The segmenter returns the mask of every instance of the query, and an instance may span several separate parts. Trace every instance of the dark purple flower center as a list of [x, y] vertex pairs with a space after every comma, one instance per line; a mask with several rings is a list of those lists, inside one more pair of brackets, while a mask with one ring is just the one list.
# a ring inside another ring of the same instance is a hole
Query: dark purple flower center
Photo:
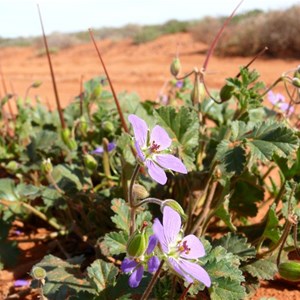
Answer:
[[180, 253], [182, 253], [189, 254], [189, 253], [191, 249], [191, 248], [188, 247], [187, 242], [188, 241], [184, 241], [183, 243], [179, 245], [178, 249]]
[[155, 153], [160, 147], [160, 145], [156, 144], [155, 141], [152, 141], [152, 143], [150, 147], [150, 149], [151, 153]]

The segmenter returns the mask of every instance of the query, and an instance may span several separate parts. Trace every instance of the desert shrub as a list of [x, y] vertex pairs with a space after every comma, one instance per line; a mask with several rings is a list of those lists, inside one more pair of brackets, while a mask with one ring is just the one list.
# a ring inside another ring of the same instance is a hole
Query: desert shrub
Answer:
[[[266, 46], [269, 48], [267, 55], [274, 57], [299, 57], [300, 39], [297, 37], [300, 36], [300, 21], [299, 16], [300, 10], [300, 6], [294, 6], [284, 11], [273, 11], [266, 13], [262, 13], [259, 11], [255, 11], [233, 18], [233, 21], [226, 29], [216, 48], [216, 54], [223, 56], [232, 56], [236, 55], [243, 56], [250, 56], [258, 52]], [[195, 39], [206, 43], [212, 42], [209, 37], [218, 30], [221, 19], [207, 18], [190, 29]]]
[[142, 27], [138, 33], [133, 37], [133, 41], [135, 44], [139, 44], [151, 41], [159, 37], [162, 33], [161, 28], [160, 30], [159, 26], [154, 25], [152, 26], [146, 26]]

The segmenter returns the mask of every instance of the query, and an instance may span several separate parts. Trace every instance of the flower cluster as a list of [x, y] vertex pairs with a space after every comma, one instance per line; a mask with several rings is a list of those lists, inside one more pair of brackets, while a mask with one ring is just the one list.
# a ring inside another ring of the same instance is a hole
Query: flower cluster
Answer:
[[278, 108], [280, 110], [285, 113], [289, 116], [294, 112], [294, 107], [289, 103], [285, 102], [285, 98], [282, 94], [278, 93], [274, 93], [273, 91], [269, 91], [268, 94], [268, 99], [273, 106]]
[[171, 170], [181, 173], [186, 174], [187, 170], [186, 168], [180, 159], [168, 153], [168, 151], [171, 145], [172, 141], [167, 132], [163, 128], [158, 125], [155, 126], [150, 133], [149, 129], [145, 121], [135, 115], [131, 114], [128, 119], [131, 124], [133, 128], [134, 134], [135, 146], [140, 163], [147, 167], [150, 177], [154, 180], [162, 185], [166, 183], [167, 179], [164, 169]]

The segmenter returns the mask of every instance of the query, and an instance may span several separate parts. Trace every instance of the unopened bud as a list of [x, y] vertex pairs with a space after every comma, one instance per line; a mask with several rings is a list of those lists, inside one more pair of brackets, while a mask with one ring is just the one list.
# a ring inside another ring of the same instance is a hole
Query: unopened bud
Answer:
[[145, 187], [139, 184], [134, 184], [133, 187], [133, 191], [132, 191], [134, 199], [139, 200], [147, 198], [149, 196], [149, 192], [147, 191]]
[[147, 224], [145, 221], [143, 225], [140, 230], [136, 230], [129, 239], [127, 243], [127, 248], [126, 248], [128, 256], [133, 257], [139, 257], [143, 255], [147, 249], [148, 245], [148, 241], [149, 239], [147, 234], [145, 231]]
[[102, 126], [103, 130], [107, 133], [113, 133], [115, 129], [113, 123], [109, 121], [104, 121], [102, 124]]
[[83, 158], [85, 167], [89, 170], [88, 171], [92, 172], [97, 169], [98, 164], [96, 159], [91, 155], [87, 153], [85, 154], [84, 154]]
[[196, 105], [199, 103], [201, 103], [205, 96], [205, 90], [204, 86], [202, 82], [200, 82], [199, 74], [196, 74], [195, 77], [194, 86], [191, 93], [191, 99], [193, 104]]
[[300, 65], [299, 65], [294, 73], [294, 77], [299, 78], [300, 80]]
[[44, 159], [42, 162], [41, 169], [44, 174], [48, 174], [52, 173], [53, 169], [53, 166], [51, 162], [50, 158], [46, 158], [48, 159]]
[[163, 214], [164, 207], [168, 206], [170, 207], [180, 214], [180, 215], [184, 222], [185, 221], [187, 220], [187, 217], [183, 209], [178, 202], [172, 199], [167, 199], [163, 201], [161, 205], [161, 211]]
[[300, 262], [296, 261], [288, 261], [280, 264], [279, 263], [278, 269], [280, 276], [285, 279], [291, 281], [300, 281]]
[[180, 61], [178, 57], [175, 57], [172, 62], [170, 67], [170, 71], [173, 76], [175, 77], [179, 74], [181, 69], [181, 65]]
[[34, 279], [39, 280], [43, 280], [45, 279], [47, 274], [44, 268], [40, 267], [33, 267], [31, 271], [31, 275]]
[[292, 79], [292, 83], [295, 87], [300, 88], [300, 78], [295, 77]]
[[31, 86], [33, 88], [37, 88], [41, 86], [42, 85], [42, 81], [36, 80], [38, 81], [33, 82]]
[[232, 96], [234, 89], [234, 87], [227, 84], [226, 84], [221, 88], [220, 93], [220, 98], [222, 102], [228, 101]]
[[72, 138], [70, 130], [67, 128], [63, 128], [65, 129], [62, 129], [61, 133], [61, 137], [65, 145], [71, 150], [75, 150], [77, 149], [77, 145], [76, 141]]
[[85, 117], [83, 115], [80, 119], [79, 126], [80, 133], [84, 136], [88, 135], [87, 134], [88, 128], [88, 124]]

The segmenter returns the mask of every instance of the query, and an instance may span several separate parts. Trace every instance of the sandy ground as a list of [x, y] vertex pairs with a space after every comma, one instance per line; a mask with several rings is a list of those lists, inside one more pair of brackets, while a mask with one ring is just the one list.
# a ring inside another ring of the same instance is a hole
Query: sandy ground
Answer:
[[[144, 99], [156, 99], [165, 82], [170, 79], [169, 67], [178, 47], [183, 68], [183, 73], [188, 72], [195, 67], [201, 68], [205, 57], [207, 46], [194, 41], [189, 34], [178, 34], [161, 37], [155, 41], [140, 45], [135, 45], [129, 40], [115, 41], [105, 40], [97, 42], [99, 46], [114, 86], [117, 92], [125, 91], [136, 92]], [[5, 94], [4, 90], [24, 98], [27, 89], [34, 81], [40, 80], [44, 83], [37, 89], [31, 89], [29, 93], [30, 97], [40, 96], [43, 102], [48, 102], [55, 108], [54, 94], [52, 86], [47, 57], [38, 55], [39, 50], [33, 47], [16, 48], [0, 48], [0, 63], [4, 78], [5, 86], [0, 83], [0, 97]], [[87, 80], [95, 76], [103, 75], [103, 71], [92, 43], [88, 43], [61, 50], [52, 56], [54, 69], [57, 82], [59, 95], [63, 106], [68, 105], [75, 95], [79, 95], [81, 78]], [[211, 88], [220, 88], [224, 82], [224, 78], [236, 75], [239, 71], [239, 67], [248, 63], [250, 58], [235, 57], [231, 58], [220, 58], [212, 57], [208, 66], [207, 82]], [[260, 73], [263, 81], [268, 85], [272, 84], [282, 73], [299, 65], [299, 61], [289, 60], [260, 58], [253, 65]], [[264, 283], [252, 300], [258, 300], [264, 297], [274, 297], [278, 300], [295, 300], [300, 299], [299, 287], [281, 281], [271, 285]], [[12, 272], [0, 272], [0, 289], [3, 293], [12, 284]], [[24, 252], [28, 256], [36, 246], [23, 244]], [[23, 268], [23, 275], [30, 270], [27, 259]], [[14, 275], [21, 276], [19, 271]], [[284, 87], [277, 88], [282, 91]], [[18, 270], [22, 269], [19, 264]]]

